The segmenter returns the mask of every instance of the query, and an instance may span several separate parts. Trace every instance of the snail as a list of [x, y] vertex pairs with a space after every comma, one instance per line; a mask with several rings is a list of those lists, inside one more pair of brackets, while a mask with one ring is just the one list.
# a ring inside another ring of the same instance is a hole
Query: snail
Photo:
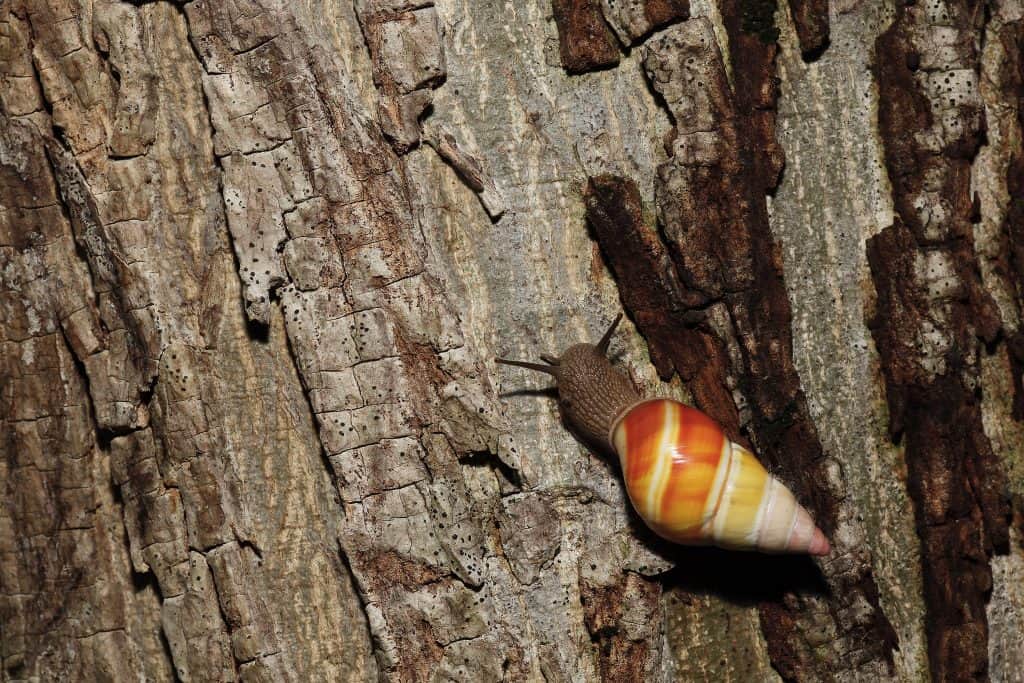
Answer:
[[642, 398], [627, 375], [613, 366], [606, 356], [610, 339], [622, 317], [620, 313], [597, 344], [577, 344], [569, 347], [559, 358], [542, 355], [543, 364], [495, 358], [496, 362], [543, 372], [555, 378], [560, 402], [566, 421], [586, 440], [606, 446], [618, 456], [627, 492], [636, 511], [650, 529], [671, 542], [688, 545], [712, 545], [735, 550], [826, 555], [831, 551], [829, 541], [789, 490], [763, 467], [749, 450], [731, 441], [711, 416], [670, 398]]

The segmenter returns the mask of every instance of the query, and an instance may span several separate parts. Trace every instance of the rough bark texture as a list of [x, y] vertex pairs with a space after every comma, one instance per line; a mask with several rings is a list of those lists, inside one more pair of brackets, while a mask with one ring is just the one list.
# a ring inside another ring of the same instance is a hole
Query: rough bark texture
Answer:
[[[1014, 679], [1024, 667], [1024, 389], [1024, 146], [1024, 9], [1019, 1], [898, 3], [790, 1], [363, 0], [332, 2], [9, 0], [0, 3], [0, 657], [4, 680], [917, 680]], [[830, 535], [835, 551], [821, 561], [673, 547], [655, 538], [631, 511], [615, 466], [566, 431], [542, 376], [492, 365], [491, 356], [536, 358], [593, 337], [623, 307], [629, 316], [612, 349], [645, 393], [681, 397], [708, 412], [788, 484]]]
[[805, 57], [809, 59], [817, 57], [828, 46], [829, 36], [829, 5], [828, 0], [791, 0], [790, 7], [801, 50]]
[[613, 35], [605, 23], [597, 0], [552, 0], [553, 14], [559, 33], [561, 63], [568, 73], [582, 73], [619, 64], [620, 54]]
[[1005, 475], [983, 429], [978, 369], [982, 343], [994, 343], [1002, 323], [997, 307], [982, 285], [974, 247], [973, 220], [978, 211], [971, 196], [970, 165], [978, 150], [984, 128], [984, 108], [977, 85], [980, 51], [972, 33], [982, 25], [981, 5], [954, 2], [901, 8], [893, 25], [878, 39], [876, 59], [880, 94], [879, 122], [897, 217], [894, 223], [868, 242], [868, 256], [878, 299], [871, 326], [886, 378], [891, 434], [905, 439], [909, 494], [914, 503], [917, 533], [921, 540], [929, 657], [933, 676], [942, 680], [984, 679], [988, 669], [986, 601], [993, 587], [990, 559], [994, 549], [1007, 550], [1009, 513]]

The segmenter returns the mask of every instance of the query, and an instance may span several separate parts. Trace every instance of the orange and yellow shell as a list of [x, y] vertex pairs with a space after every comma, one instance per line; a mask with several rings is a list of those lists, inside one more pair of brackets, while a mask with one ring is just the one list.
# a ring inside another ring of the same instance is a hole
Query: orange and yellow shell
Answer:
[[716, 422], [700, 411], [670, 399], [652, 399], [633, 406], [611, 428], [611, 441], [619, 458], [629, 497], [638, 513], [653, 531], [671, 541], [683, 544], [712, 544], [724, 548], [821, 555], [829, 553], [829, 543], [803, 507], [798, 504], [789, 490], [765, 469], [749, 450], [730, 441]]

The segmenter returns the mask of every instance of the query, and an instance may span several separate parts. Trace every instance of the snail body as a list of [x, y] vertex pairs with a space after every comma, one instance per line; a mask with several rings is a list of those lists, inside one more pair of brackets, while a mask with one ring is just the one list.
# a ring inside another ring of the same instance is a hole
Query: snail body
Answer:
[[665, 539], [685, 545], [713, 545], [736, 550], [823, 555], [830, 553], [830, 543], [785, 485], [767, 471], [748, 449], [731, 441], [716, 422], [701, 411], [669, 398], [643, 399], [627, 376], [610, 364], [605, 353], [620, 316], [596, 345], [576, 344], [557, 359], [545, 357], [546, 365], [497, 359], [501, 363], [539, 370], [555, 377], [563, 413], [571, 426], [589, 441], [602, 444], [617, 455], [630, 501], [647, 526]]

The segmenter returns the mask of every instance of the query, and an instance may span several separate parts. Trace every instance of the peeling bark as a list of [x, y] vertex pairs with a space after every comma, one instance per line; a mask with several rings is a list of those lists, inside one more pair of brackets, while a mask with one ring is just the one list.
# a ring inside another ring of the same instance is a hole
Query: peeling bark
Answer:
[[921, 539], [930, 664], [934, 676], [944, 680], [986, 679], [988, 674], [986, 600], [992, 588], [991, 554], [1008, 546], [1006, 477], [983, 429], [977, 376], [983, 342], [995, 342], [1002, 323], [999, 312], [980, 280], [971, 224], [976, 213], [970, 186], [970, 166], [984, 135], [985, 117], [978, 88], [979, 48], [972, 31], [984, 21], [979, 7], [966, 3], [942, 3], [926, 8], [901, 8], [892, 27], [878, 39], [876, 59], [881, 101], [879, 117], [898, 220], [869, 241], [868, 254], [879, 299], [872, 324], [886, 376], [891, 435], [905, 439], [909, 493], [914, 501], [918, 535]]
[[576, 74], [617, 65], [620, 57], [613, 35], [605, 23], [597, 0], [552, 0], [554, 19], [558, 28], [561, 59], [562, 65], [568, 73]]

